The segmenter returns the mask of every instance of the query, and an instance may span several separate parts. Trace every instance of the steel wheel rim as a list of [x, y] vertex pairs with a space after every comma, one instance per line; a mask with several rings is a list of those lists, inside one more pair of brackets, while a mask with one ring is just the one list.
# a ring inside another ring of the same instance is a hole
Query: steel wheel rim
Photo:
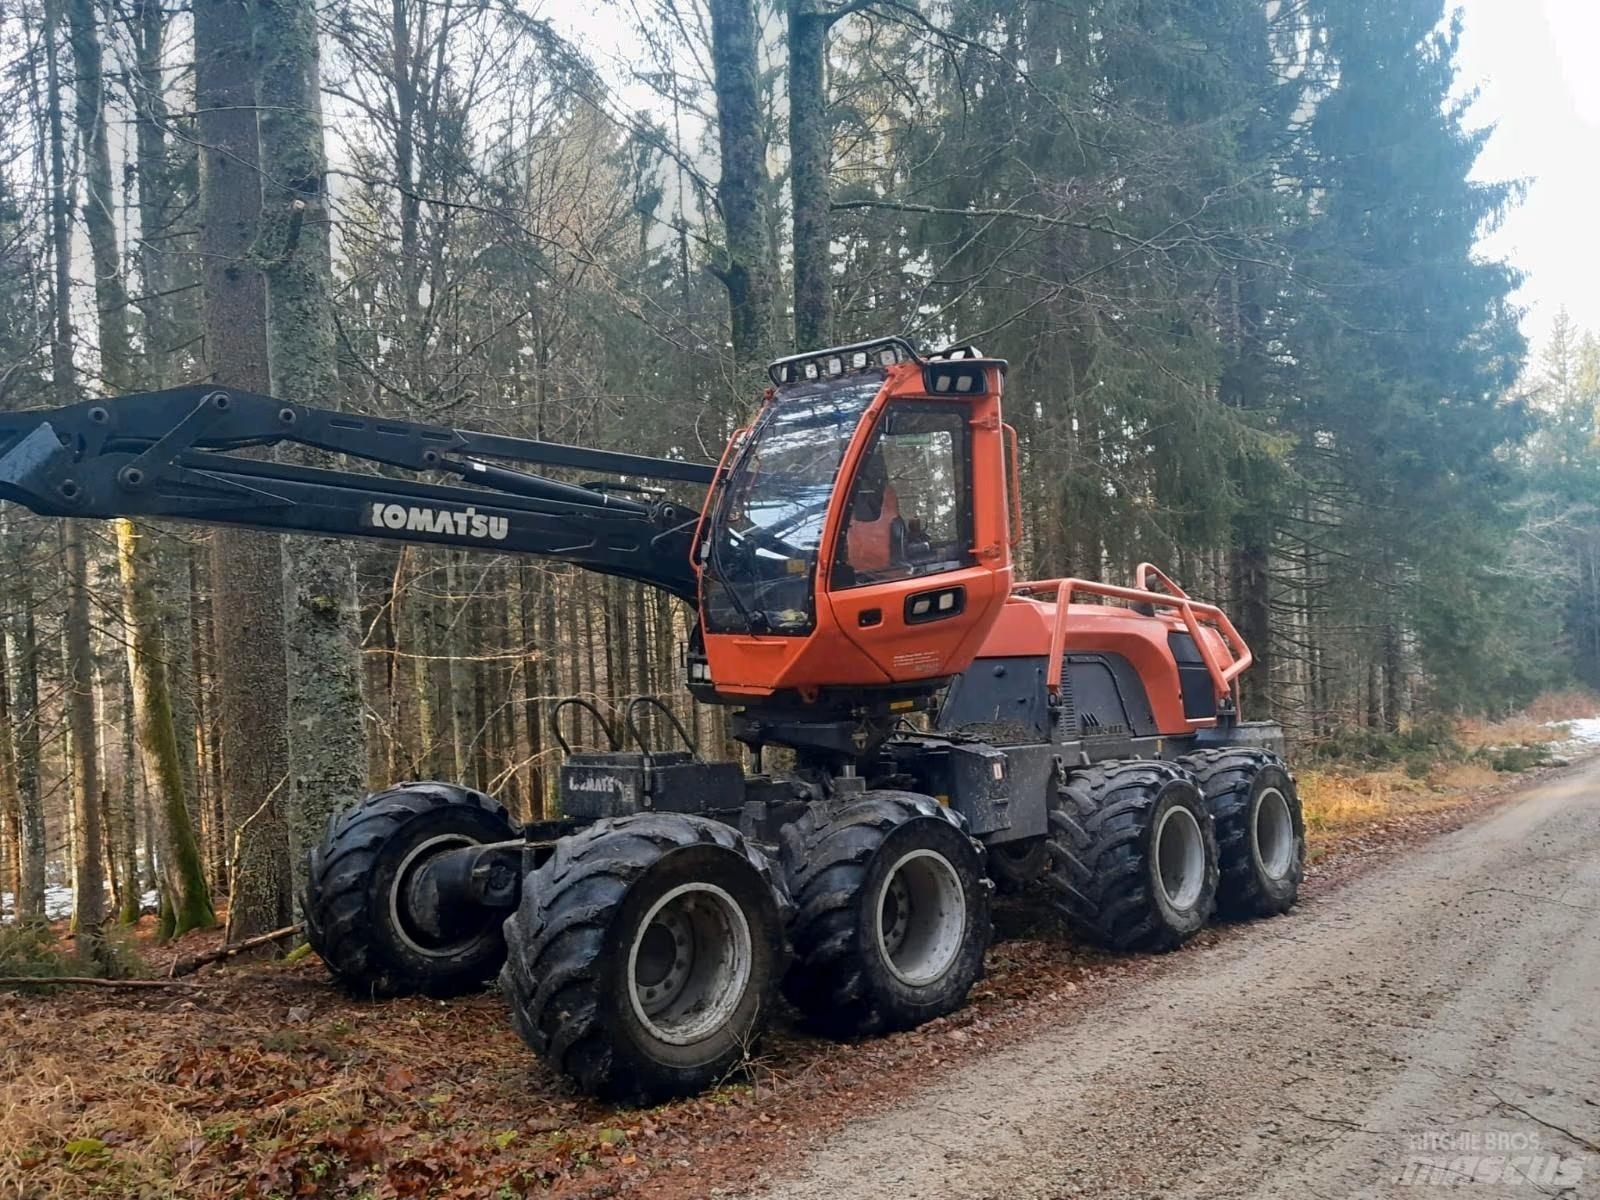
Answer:
[[627, 958], [627, 985], [634, 1015], [655, 1037], [668, 1044], [683, 1045], [701, 1041], [723, 1026], [738, 1008], [748, 988], [752, 972], [752, 942], [748, 919], [734, 897], [719, 885], [693, 881], [673, 888], [653, 904], [635, 929]]
[[887, 873], [876, 897], [874, 925], [878, 954], [894, 977], [912, 987], [927, 986], [946, 975], [958, 958], [966, 927], [966, 894], [955, 868], [945, 856], [931, 849], [917, 849], [900, 856]]
[[1261, 794], [1257, 805], [1253, 833], [1258, 858], [1266, 875], [1274, 880], [1286, 877], [1291, 867], [1294, 855], [1295, 838], [1292, 819], [1287, 799], [1278, 788], [1267, 788]]
[[[389, 894], [391, 925], [405, 945], [418, 954], [428, 957], [441, 958], [454, 956], [481, 935], [482, 929], [474, 930], [470, 936], [452, 939], [433, 939], [409, 917], [409, 901], [413, 900], [412, 889], [419, 869], [425, 861], [446, 849], [476, 845], [476, 840], [464, 834], [448, 833], [426, 839], [410, 850], [402, 860], [395, 874], [395, 883]], [[408, 906], [403, 910], [399, 900], [403, 894], [407, 898]]]
[[1176, 910], [1188, 910], [1196, 903], [1204, 886], [1205, 868], [1205, 850], [1199, 822], [1187, 806], [1175, 804], [1166, 810], [1159, 819], [1154, 837], [1157, 882], [1169, 904]]

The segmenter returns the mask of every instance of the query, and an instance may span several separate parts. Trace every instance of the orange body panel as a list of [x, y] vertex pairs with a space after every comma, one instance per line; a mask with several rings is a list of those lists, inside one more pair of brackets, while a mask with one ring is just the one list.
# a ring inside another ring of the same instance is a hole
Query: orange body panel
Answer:
[[[1000, 402], [1002, 374], [996, 365], [985, 368], [986, 390], [980, 394], [931, 396], [926, 389], [920, 364], [905, 361], [887, 368], [887, 380], [860, 420], [841, 463], [823, 531], [814, 577], [816, 607], [814, 628], [805, 637], [705, 631], [705, 650], [716, 692], [741, 700], [756, 699], [789, 689], [805, 695], [823, 687], [904, 685], [947, 677], [965, 670], [1006, 601], [1012, 581], [1011, 536]], [[871, 446], [874, 432], [888, 405], [899, 403], [965, 407], [970, 452], [971, 564], [952, 570], [846, 588], [827, 586], [841, 545], [850, 487]], [[907, 625], [904, 611], [906, 596], [956, 585], [965, 589], [963, 611], [946, 619]], [[718, 502], [714, 489], [707, 507]]]
[[[1185, 716], [1179, 673], [1168, 643], [1168, 634], [1188, 629], [1182, 619], [1142, 614], [1127, 608], [1075, 603], [1068, 606], [1063, 654], [1099, 651], [1119, 654], [1126, 658], [1143, 681], [1158, 729], [1164, 734], [1175, 735], [1215, 724], [1215, 718], [1194, 720]], [[1048, 654], [1059, 610], [1054, 603], [1013, 596], [980, 646], [978, 659]], [[1201, 638], [1215, 654], [1227, 654], [1226, 642], [1214, 629], [1201, 625]]]

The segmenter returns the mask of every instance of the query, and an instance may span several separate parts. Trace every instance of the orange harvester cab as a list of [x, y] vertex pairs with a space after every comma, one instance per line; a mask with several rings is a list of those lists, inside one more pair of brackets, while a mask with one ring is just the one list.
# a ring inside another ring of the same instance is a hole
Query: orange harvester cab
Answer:
[[924, 360], [874, 344], [784, 373], [748, 432], [736, 435], [724, 457], [726, 468], [709, 494], [693, 555], [701, 580], [701, 625], [710, 682], [717, 695], [742, 703], [789, 690], [808, 700], [822, 688], [930, 687], [968, 667], [1005, 604], [1012, 584], [1012, 524], [1000, 400], [1005, 364], [976, 357]]

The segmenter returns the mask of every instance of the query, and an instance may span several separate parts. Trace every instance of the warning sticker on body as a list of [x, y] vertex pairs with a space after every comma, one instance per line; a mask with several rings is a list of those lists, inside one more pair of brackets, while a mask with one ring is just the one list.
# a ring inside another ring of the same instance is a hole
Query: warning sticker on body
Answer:
[[896, 654], [892, 660], [893, 666], [898, 670], [909, 672], [928, 674], [936, 673], [940, 668], [942, 657], [937, 650], [923, 650]]

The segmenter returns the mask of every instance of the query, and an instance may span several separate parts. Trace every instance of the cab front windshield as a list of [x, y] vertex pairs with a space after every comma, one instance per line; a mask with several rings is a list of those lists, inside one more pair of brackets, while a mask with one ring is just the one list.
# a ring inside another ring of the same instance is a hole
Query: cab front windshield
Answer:
[[733, 468], [705, 548], [707, 623], [712, 632], [733, 631], [792, 635], [808, 633], [814, 624], [814, 568], [841, 463], [857, 425], [884, 383], [884, 371], [872, 371], [843, 379], [786, 386], [770, 404]]

